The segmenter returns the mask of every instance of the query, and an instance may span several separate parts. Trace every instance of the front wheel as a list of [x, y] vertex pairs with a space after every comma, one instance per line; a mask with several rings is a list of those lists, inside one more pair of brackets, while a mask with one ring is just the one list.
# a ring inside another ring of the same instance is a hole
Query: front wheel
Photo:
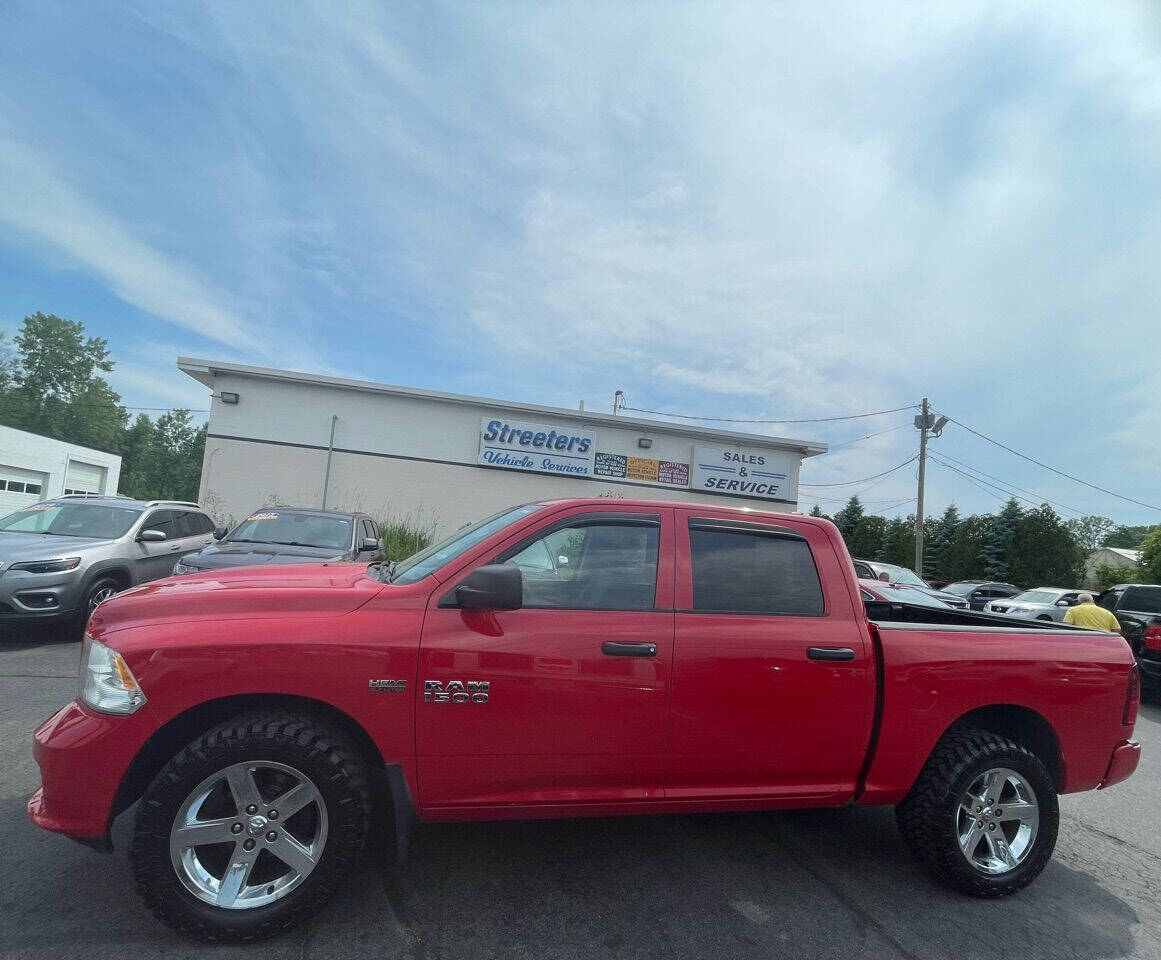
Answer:
[[1005, 896], [1023, 888], [1041, 873], [1053, 853], [1059, 825], [1059, 810], [1053, 778], [1038, 757], [1009, 739], [977, 729], [948, 734], [937, 746], [911, 790], [895, 810], [902, 837], [915, 856], [941, 881], [959, 891], [983, 897]]
[[139, 894], [165, 923], [185, 934], [204, 940], [251, 941], [278, 934], [317, 910], [330, 897], [357, 860], [369, 826], [369, 793], [365, 764], [337, 733], [326, 726], [278, 714], [258, 713], [228, 721], [198, 739], [169, 762], [146, 791], [138, 813], [130, 855]]

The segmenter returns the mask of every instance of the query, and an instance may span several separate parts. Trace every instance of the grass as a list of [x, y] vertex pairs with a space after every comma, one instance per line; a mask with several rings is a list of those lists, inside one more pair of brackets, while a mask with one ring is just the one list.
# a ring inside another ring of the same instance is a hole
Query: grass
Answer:
[[425, 548], [433, 542], [435, 532], [429, 527], [420, 527], [409, 519], [390, 519], [379, 521], [384, 552], [387, 559], [395, 561], [404, 559]]

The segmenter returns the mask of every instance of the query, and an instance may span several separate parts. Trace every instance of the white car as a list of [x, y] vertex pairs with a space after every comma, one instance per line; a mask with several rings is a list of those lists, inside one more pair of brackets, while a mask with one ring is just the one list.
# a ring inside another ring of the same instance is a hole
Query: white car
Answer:
[[1025, 591], [1012, 597], [993, 600], [984, 605], [984, 611], [1028, 619], [1061, 622], [1069, 609], [1076, 604], [1080, 590], [1048, 587], [1040, 587]]

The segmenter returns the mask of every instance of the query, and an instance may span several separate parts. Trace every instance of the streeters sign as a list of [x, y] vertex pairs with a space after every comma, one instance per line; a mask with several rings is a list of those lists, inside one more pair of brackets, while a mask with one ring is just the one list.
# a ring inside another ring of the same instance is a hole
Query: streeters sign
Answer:
[[513, 470], [540, 472], [587, 477], [592, 476], [596, 443], [593, 432], [581, 428], [515, 421], [500, 417], [483, 417], [481, 421], [480, 437], [477, 462], [483, 465]]
[[795, 469], [798, 462], [793, 455], [764, 450], [756, 450], [737, 447], [728, 448], [700, 446], [694, 447], [690, 484], [691, 489], [763, 499], [795, 501], [797, 497]]

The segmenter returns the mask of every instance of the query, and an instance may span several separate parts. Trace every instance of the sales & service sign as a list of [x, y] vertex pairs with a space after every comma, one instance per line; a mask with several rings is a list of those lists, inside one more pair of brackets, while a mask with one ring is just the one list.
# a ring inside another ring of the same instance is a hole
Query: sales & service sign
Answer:
[[595, 448], [595, 437], [591, 431], [571, 425], [565, 426], [517, 421], [502, 417], [483, 417], [481, 421], [480, 438], [477, 463], [512, 470], [552, 473], [562, 475], [588, 477], [593, 475]]
[[691, 489], [756, 498], [793, 501], [797, 496], [797, 490], [792, 483], [793, 471], [796, 461], [791, 455], [768, 450], [748, 450], [744, 448], [728, 448], [695, 446], [691, 474]]

